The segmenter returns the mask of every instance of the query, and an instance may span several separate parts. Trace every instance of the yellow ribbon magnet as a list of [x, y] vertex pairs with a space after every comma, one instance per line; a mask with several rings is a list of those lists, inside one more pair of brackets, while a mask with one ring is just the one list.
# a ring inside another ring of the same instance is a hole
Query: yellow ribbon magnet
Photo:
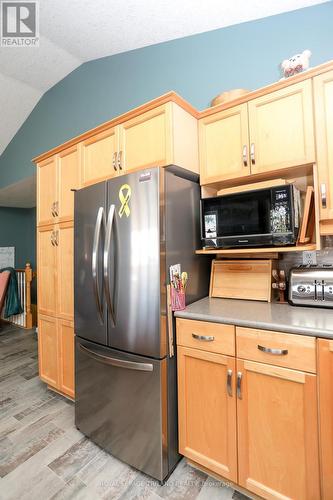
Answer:
[[122, 185], [119, 191], [119, 199], [121, 203], [121, 206], [118, 213], [121, 218], [125, 212], [126, 217], [129, 217], [130, 213], [129, 201], [131, 196], [131, 187], [127, 184], [123, 184], [125, 185]]

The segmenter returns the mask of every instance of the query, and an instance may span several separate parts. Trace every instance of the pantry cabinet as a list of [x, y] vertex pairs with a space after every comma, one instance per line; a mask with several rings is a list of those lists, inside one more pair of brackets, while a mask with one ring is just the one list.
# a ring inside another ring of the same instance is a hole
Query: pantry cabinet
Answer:
[[64, 319], [73, 320], [73, 287], [74, 275], [73, 246], [74, 242], [73, 227], [73, 221], [53, 226], [43, 226], [38, 229], [38, 251], [39, 273], [38, 287], [39, 307], [39, 312], [44, 315], [55, 316]]
[[62, 319], [73, 320], [74, 318], [74, 237], [74, 232], [73, 221], [60, 224], [56, 230], [57, 234], [57, 282], [56, 286], [58, 299], [57, 308], [57, 317]]
[[234, 384], [235, 364], [235, 359], [228, 356], [185, 347], [178, 347], [178, 356], [179, 434], [179, 449], [180, 453], [218, 474], [233, 481], [237, 481], [236, 400]]
[[49, 385], [57, 388], [59, 385], [59, 369], [58, 362], [59, 358], [58, 353], [59, 344], [58, 340], [57, 321], [55, 317], [44, 316], [40, 314], [38, 320], [38, 344], [39, 374], [41, 379]]
[[74, 398], [75, 394], [74, 374], [75, 370], [74, 363], [74, 327], [72, 321], [63, 320], [59, 320], [57, 325], [58, 329], [57, 335], [58, 339], [58, 345], [59, 379], [59, 390], [63, 393], [73, 398]]
[[54, 222], [55, 214], [55, 205], [57, 198], [57, 161], [55, 156], [53, 156], [38, 164], [37, 173], [37, 225], [46, 224], [51, 224]]
[[37, 169], [37, 226], [48, 225], [55, 223], [73, 219], [74, 215], [74, 190], [79, 189], [81, 184], [80, 175], [80, 148], [76, 145], [65, 150], [38, 164]]
[[238, 359], [237, 364], [237, 408], [239, 485], [264, 498], [274, 498], [313, 499], [320, 498], [319, 478], [316, 376], [304, 372]]
[[38, 341], [39, 363], [39, 370], [40, 378], [51, 387], [68, 396], [74, 397], [74, 333], [73, 322], [62, 320], [52, 317], [40, 315], [38, 325]]
[[199, 121], [200, 176], [202, 185], [212, 182], [242, 177], [250, 174], [250, 169], [248, 145], [248, 119], [247, 104], [245, 103], [206, 117]]
[[[248, 491], [266, 499], [295, 499], [310, 500], [320, 498], [319, 442], [317, 392], [316, 339], [312, 337], [224, 325], [177, 318], [178, 392], [179, 418], [179, 451], [195, 464], [237, 484]], [[329, 393], [332, 389], [331, 385], [321, 389], [325, 392], [325, 406], [333, 400]], [[330, 444], [333, 433], [332, 421], [325, 420], [325, 426], [330, 423], [327, 439]], [[323, 352], [323, 369], [328, 370], [327, 346]], [[331, 472], [328, 463], [326, 475], [329, 481]], [[333, 361], [329, 369], [333, 379]], [[326, 409], [326, 417], [332, 411]], [[227, 350], [230, 355], [222, 354]]]
[[38, 271], [38, 279], [37, 283], [38, 289], [38, 308], [39, 314], [50, 316], [56, 316], [57, 310], [57, 282], [58, 278], [57, 265], [57, 258], [56, 235], [54, 226], [43, 226], [38, 229], [37, 251]]
[[260, 96], [247, 102], [216, 113], [212, 112], [199, 120], [200, 173], [201, 177], [201, 185], [263, 173], [315, 162], [315, 150], [312, 95], [312, 81], [309, 79]]
[[[72, 220], [74, 216], [74, 190], [81, 188], [81, 174], [80, 170], [81, 154], [81, 148], [78, 146], [74, 146], [64, 150], [57, 155], [58, 169], [57, 167], [58, 181], [58, 206], [56, 207], [58, 210], [58, 222], [64, 222]], [[41, 186], [44, 186], [43, 181]]]
[[318, 174], [320, 209], [320, 218], [323, 220], [333, 219], [333, 70], [322, 74], [314, 78], [314, 92], [315, 114], [316, 133], [317, 155]]

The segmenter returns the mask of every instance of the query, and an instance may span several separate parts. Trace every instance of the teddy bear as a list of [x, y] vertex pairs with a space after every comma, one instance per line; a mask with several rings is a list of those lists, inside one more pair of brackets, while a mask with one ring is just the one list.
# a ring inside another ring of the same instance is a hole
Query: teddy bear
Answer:
[[295, 55], [288, 59], [285, 60], [280, 64], [284, 74], [284, 78], [286, 78], [294, 75], [308, 69], [309, 67], [309, 62], [311, 55], [311, 51], [307, 49], [301, 53]]

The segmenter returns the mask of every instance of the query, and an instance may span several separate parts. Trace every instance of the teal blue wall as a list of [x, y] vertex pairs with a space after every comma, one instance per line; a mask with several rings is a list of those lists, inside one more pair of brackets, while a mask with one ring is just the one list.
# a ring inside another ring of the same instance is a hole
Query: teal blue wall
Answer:
[[30, 262], [34, 269], [36, 264], [36, 209], [6, 208], [0, 207], [0, 247], [7, 246], [15, 246], [15, 267], [20, 268], [25, 267], [26, 262]]
[[241, 87], [255, 89], [280, 79], [279, 64], [283, 59], [307, 48], [313, 51], [310, 65], [314, 66], [333, 58], [333, 2], [324, 4], [173, 41], [85, 63], [48, 91], [39, 102], [0, 158], [0, 188], [32, 174], [31, 158], [86, 130], [170, 90], [174, 90], [199, 109], [207, 107], [212, 97], [224, 90]]
[[[32, 269], [36, 270], [36, 212], [35, 208], [30, 209], [12, 208], [6, 208], [0, 207], [0, 247], [7, 246], [15, 246], [15, 268], [24, 268], [26, 263], [30, 262], [32, 266]], [[36, 303], [36, 288], [34, 282], [32, 289], [32, 301]]]

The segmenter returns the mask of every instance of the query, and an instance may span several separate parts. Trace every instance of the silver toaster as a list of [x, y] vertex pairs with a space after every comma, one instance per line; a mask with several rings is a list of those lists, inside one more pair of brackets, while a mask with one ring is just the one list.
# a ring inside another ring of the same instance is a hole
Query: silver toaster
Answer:
[[320, 266], [301, 266], [290, 270], [289, 283], [289, 301], [292, 305], [313, 306], [333, 308], [333, 266], [329, 265], [324, 265]]

